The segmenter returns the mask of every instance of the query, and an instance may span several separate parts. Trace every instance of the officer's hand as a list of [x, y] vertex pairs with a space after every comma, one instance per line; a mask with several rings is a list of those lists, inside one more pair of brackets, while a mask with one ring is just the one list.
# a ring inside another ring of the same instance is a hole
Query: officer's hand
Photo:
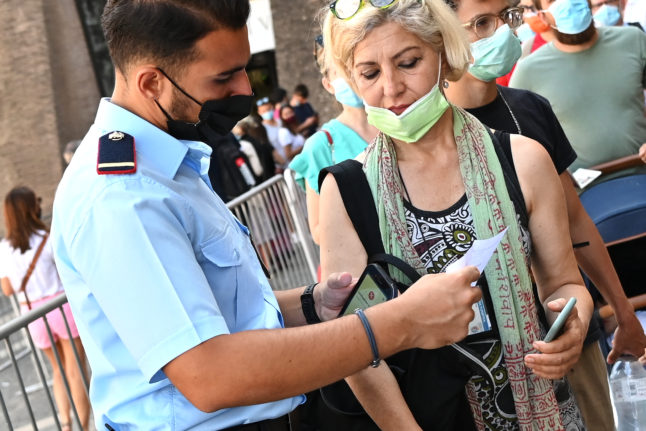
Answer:
[[[538, 376], [549, 379], [557, 379], [562, 377], [567, 374], [578, 360], [582, 350], [585, 334], [584, 325], [578, 315], [577, 307], [575, 306], [568, 317], [564, 326], [564, 332], [556, 339], [548, 343], [541, 341], [535, 341], [532, 346], [541, 353], [525, 355], [525, 364]], [[547, 305], [550, 310], [557, 312], [561, 311], [567, 302], [566, 298], [560, 298], [556, 300], [550, 301]]]
[[452, 273], [446, 273], [426, 275], [409, 287], [404, 294], [394, 300], [398, 307], [405, 325], [403, 329], [411, 335], [412, 347], [431, 349], [447, 345], [464, 339], [468, 334], [468, 324], [474, 319], [474, 312], [471, 306], [482, 298], [482, 291], [477, 287], [472, 287], [471, 283], [477, 281], [480, 274], [476, 267], [470, 266]]
[[358, 279], [352, 277], [350, 273], [345, 272], [341, 273], [332, 273], [325, 282], [321, 282], [314, 290], [314, 301], [317, 314], [322, 321], [326, 321], [336, 318], [339, 314], [341, 310]]
[[639, 154], [640, 157], [643, 162], [646, 163], [646, 143], [640, 147]]

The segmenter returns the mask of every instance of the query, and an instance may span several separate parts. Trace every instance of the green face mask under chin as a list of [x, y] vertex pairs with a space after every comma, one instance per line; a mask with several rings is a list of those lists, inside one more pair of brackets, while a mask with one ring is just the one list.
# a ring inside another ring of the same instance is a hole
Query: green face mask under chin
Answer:
[[424, 96], [415, 102], [399, 115], [387, 109], [365, 105], [365, 109], [368, 123], [372, 125], [385, 134], [393, 138], [407, 143], [416, 142], [428, 132], [433, 125], [435, 125], [440, 118], [448, 108], [449, 104], [441, 92], [439, 86], [441, 66], [441, 55], [440, 57], [438, 75], [438, 81], [434, 87]]

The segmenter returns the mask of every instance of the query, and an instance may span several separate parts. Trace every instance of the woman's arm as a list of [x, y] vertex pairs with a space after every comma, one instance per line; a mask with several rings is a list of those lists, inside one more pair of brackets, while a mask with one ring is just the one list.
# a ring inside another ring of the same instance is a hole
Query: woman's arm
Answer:
[[[534, 140], [513, 134], [511, 138], [513, 159], [529, 215], [529, 228], [533, 245], [531, 261], [533, 274], [538, 286], [538, 291], [550, 324], [570, 297], [577, 297], [577, 305], [567, 321], [563, 334], [551, 343], [539, 341], [534, 342], [534, 347], [542, 353], [526, 355], [526, 363], [537, 375], [547, 378], [559, 378], [565, 375], [578, 360], [593, 309], [591, 297], [583, 285], [570, 241], [566, 208], [563, 189], [552, 162], [544, 148]], [[560, 298], [564, 300], [552, 302]]]
[[310, 186], [308, 180], [305, 181], [306, 187], [306, 196], [308, 219], [309, 228], [314, 242], [318, 245], [320, 245], [319, 220], [319, 194], [314, 190]]
[[12, 285], [8, 277], [2, 277], [4, 278], [0, 279], [0, 283], [3, 293], [7, 296], [11, 296], [14, 292]]
[[[362, 273], [367, 263], [367, 254], [347, 214], [335, 180], [332, 175], [328, 175], [321, 188], [319, 218], [318, 226], [321, 250], [322, 279], [324, 280], [333, 272], [347, 271], [357, 278]], [[416, 430], [420, 429], [408, 407], [393, 375], [385, 363], [376, 368], [367, 368], [346, 379], [364, 408], [379, 427], [383, 430]]]

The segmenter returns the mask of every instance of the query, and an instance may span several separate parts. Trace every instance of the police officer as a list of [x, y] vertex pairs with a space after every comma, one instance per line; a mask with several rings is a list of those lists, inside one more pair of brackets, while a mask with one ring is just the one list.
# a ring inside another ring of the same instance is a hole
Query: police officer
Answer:
[[250, 54], [246, 25], [249, 12], [248, 0], [108, 0], [101, 20], [116, 71], [116, 84], [112, 98], [101, 100], [95, 120], [66, 171], [55, 199], [52, 235], [57, 264], [92, 368], [91, 400], [98, 429], [288, 429], [286, 415], [304, 401], [302, 393], [348, 376], [398, 351], [414, 347], [435, 348], [463, 338], [473, 314], [471, 305], [480, 298], [480, 290], [469, 287], [479, 272], [472, 266], [458, 273], [424, 277], [399, 298], [350, 316], [315, 325], [294, 327], [336, 317], [353, 284], [349, 274], [337, 274], [319, 285], [272, 293], [249, 239], [248, 230], [232, 215], [211, 188], [207, 175], [211, 150], [206, 143], [230, 130], [236, 122], [250, 112], [251, 89], [244, 69]]

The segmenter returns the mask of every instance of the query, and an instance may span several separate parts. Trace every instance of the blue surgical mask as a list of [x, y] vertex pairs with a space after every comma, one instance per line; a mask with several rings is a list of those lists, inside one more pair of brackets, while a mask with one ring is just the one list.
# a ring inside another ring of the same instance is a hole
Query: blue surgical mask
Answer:
[[481, 81], [488, 82], [505, 75], [511, 71], [518, 60], [521, 56], [522, 52], [521, 45], [519, 40], [508, 25], [504, 23], [492, 36], [477, 41], [471, 44], [471, 53], [474, 59], [474, 63], [469, 66], [469, 73]]
[[547, 11], [553, 16], [556, 24], [556, 28], [560, 33], [569, 34], [579, 34], [583, 32], [589, 27], [592, 22], [592, 14], [587, 0], [557, 0], [551, 4]]
[[531, 28], [528, 23], [524, 23], [516, 29], [516, 34], [521, 43], [524, 42], [529, 39], [535, 35], [534, 31]]
[[272, 120], [274, 117], [274, 112], [272, 111], [268, 111], [261, 114], [262, 119], [265, 120]]
[[617, 6], [613, 6], [605, 4], [603, 4], [593, 16], [594, 21], [596, 27], [609, 26], [613, 26], [617, 24], [621, 18], [621, 15]]
[[331, 84], [334, 89], [334, 95], [337, 101], [342, 104], [348, 106], [356, 108], [362, 108], [364, 105], [363, 100], [355, 93], [347, 82], [342, 78], [338, 78], [331, 82]]

